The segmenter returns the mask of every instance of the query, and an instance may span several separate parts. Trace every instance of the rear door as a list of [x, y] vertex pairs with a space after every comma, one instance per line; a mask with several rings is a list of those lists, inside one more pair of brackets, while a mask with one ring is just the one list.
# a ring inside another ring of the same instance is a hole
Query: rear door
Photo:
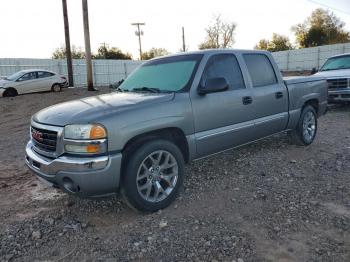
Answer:
[[282, 81], [278, 79], [274, 68], [268, 56], [261, 53], [249, 53], [247, 54], [243, 54], [243, 58], [246, 64], [248, 72], [250, 76], [253, 89], [253, 102], [255, 114], [255, 139], [261, 138], [281, 131], [286, 128], [288, 121], [288, 92], [286, 87]]
[[225, 91], [203, 95], [197, 94], [197, 88], [191, 91], [191, 99], [194, 117], [195, 135], [197, 150], [197, 157], [203, 156], [221, 151], [246, 142], [252, 139], [254, 123], [254, 113], [252, 105], [249, 101], [243, 102], [243, 100], [252, 96], [252, 89], [246, 87], [239, 64], [235, 55], [230, 53], [212, 55], [207, 62], [199, 84], [203, 86], [208, 78], [224, 77], [229, 84], [229, 89]]
[[52, 73], [44, 71], [38, 71], [38, 79], [37, 83], [38, 87], [38, 91], [47, 91], [51, 90], [51, 88], [53, 84], [54, 80], [53, 77], [56, 76]]

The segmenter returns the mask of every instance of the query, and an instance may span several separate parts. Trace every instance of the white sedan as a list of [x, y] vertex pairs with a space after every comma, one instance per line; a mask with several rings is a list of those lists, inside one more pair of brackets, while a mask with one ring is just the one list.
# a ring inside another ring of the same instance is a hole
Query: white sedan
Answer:
[[31, 70], [26, 70], [20, 71], [12, 75], [0, 80], [0, 97], [2, 96], [6, 97], [11, 96], [15, 96], [21, 94], [36, 92], [49, 91], [57, 92], [61, 91], [62, 87], [68, 86], [66, 77], [57, 74], [53, 72], [44, 70], [36, 69]]

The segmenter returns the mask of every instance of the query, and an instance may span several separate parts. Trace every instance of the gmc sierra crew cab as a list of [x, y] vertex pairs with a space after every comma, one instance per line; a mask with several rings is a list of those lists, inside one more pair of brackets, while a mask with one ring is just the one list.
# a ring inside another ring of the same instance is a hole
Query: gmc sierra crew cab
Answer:
[[85, 197], [93, 197], [104, 196], [120, 192], [128, 204], [137, 209], [145, 211], [153, 211], [164, 208], [174, 200], [184, 179], [184, 167], [185, 163], [249, 143], [280, 132], [289, 131], [295, 142], [301, 145], [310, 145], [315, 138], [317, 130], [317, 119], [327, 111], [327, 81], [318, 77], [306, 77], [283, 80], [278, 68], [270, 53], [263, 51], [225, 50], [208, 50], [167, 56], [150, 60], [144, 63], [137, 69], [112, 93], [80, 99], [51, 106], [36, 113], [31, 120], [30, 134], [31, 138], [26, 147], [26, 164], [42, 180], [69, 193]]

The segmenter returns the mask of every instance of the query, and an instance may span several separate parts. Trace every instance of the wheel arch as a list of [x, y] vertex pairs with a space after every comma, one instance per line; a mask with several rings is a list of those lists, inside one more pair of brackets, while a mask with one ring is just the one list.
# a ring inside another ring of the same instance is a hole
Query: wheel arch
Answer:
[[51, 90], [53, 90], [53, 87], [56, 85], [60, 85], [58, 86], [62, 87], [60, 83], [56, 82], [54, 82], [51, 86]]
[[6, 93], [10, 91], [11, 90], [12, 90], [16, 93], [14, 94], [17, 95], [19, 94], [16, 88], [14, 87], [10, 87], [6, 88], [6, 89], [3, 93], [4, 98], [6, 95], [7, 97]]
[[127, 156], [129, 154], [140, 146], [149, 141], [156, 139], [164, 139], [174, 143], [177, 147], [178, 146], [183, 156], [186, 163], [188, 163], [190, 158], [189, 153], [189, 146], [186, 137], [184, 133], [180, 128], [174, 127], [170, 127], [168, 128], [164, 128], [155, 130], [140, 134], [128, 140], [122, 150], [122, 153]]
[[302, 112], [302, 111], [305, 107], [309, 105], [313, 107], [315, 110], [317, 115], [318, 115], [319, 105], [319, 100], [316, 98], [312, 98], [314, 99], [310, 99], [304, 102], [304, 104], [303, 104], [301, 112]]

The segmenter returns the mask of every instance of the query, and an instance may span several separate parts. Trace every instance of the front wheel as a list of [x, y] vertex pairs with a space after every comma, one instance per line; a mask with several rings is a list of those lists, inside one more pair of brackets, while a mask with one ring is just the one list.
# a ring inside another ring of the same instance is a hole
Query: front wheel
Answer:
[[9, 88], [5, 90], [3, 94], [3, 97], [14, 97], [18, 95], [18, 93], [16, 89], [12, 88]]
[[296, 129], [292, 131], [291, 135], [294, 143], [298, 144], [299, 145], [309, 145], [314, 141], [317, 131], [317, 115], [315, 110], [314, 107], [308, 105], [303, 108], [300, 118], [297, 125]]
[[153, 212], [166, 207], [172, 203], [176, 196], [183, 181], [184, 171], [184, 160], [181, 152], [177, 146], [171, 142], [166, 140], [154, 140], [144, 144], [127, 156], [121, 188], [121, 192], [127, 203], [132, 207], [138, 210], [143, 211]]

